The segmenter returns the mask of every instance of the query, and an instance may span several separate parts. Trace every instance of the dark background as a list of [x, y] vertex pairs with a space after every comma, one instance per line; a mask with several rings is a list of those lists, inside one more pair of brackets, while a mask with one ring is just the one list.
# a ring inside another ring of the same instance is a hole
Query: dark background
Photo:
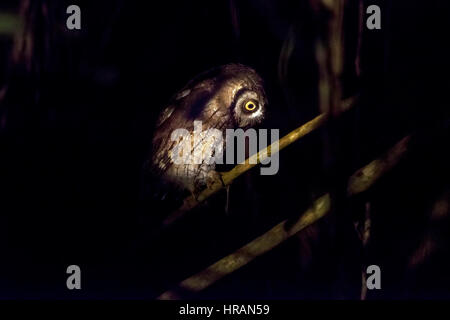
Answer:
[[[341, 117], [336, 145], [327, 145], [326, 131], [319, 130], [280, 153], [280, 172], [275, 176], [260, 176], [257, 168], [235, 181], [231, 189], [231, 215], [223, 215], [224, 193], [212, 198], [208, 204], [164, 234], [154, 234], [153, 215], [161, 214], [157, 203], [143, 205], [143, 167], [151, 146], [152, 129], [158, 114], [172, 96], [200, 71], [234, 61], [252, 66], [264, 79], [270, 106], [265, 128], [280, 128], [280, 137], [318, 115], [317, 70], [313, 48], [322, 22], [306, 1], [195, 1], [191, 2], [75, 1], [82, 9], [82, 31], [70, 31], [65, 28], [67, 1], [1, 1], [0, 13], [19, 14], [21, 5], [28, 3], [28, 32], [34, 43], [31, 56], [14, 56], [14, 49], [24, 37], [0, 33], [0, 84], [5, 94], [0, 97], [0, 298], [153, 298], [181, 280], [195, 273], [258, 236], [283, 219], [303, 212], [315, 198], [335, 187], [334, 178], [347, 177], [389, 148], [406, 135], [415, 134], [412, 149], [405, 160], [367, 193], [336, 208], [332, 214], [305, 231], [306, 236], [294, 238], [193, 298], [254, 298], [359, 299], [362, 259], [382, 267], [382, 291], [368, 293], [370, 298], [450, 298], [448, 217], [449, 173], [449, 38], [450, 4], [446, 1], [364, 1], [365, 6], [378, 3], [382, 11], [382, 30], [364, 29], [361, 56], [362, 75], [358, 78], [354, 66], [357, 44], [358, 2], [347, 1], [345, 20], [345, 71], [342, 79], [344, 98], [359, 94], [361, 98], [356, 108]], [[365, 202], [371, 202], [373, 220], [372, 237], [367, 252], [363, 252], [352, 223], [361, 216]], [[428, 234], [437, 248], [421, 264], [412, 268], [409, 262]], [[73, 263], [82, 269], [82, 291], [66, 290], [66, 268]], [[279, 73], [281, 47], [291, 33], [294, 45], [286, 74]], [[447, 204], [446, 214], [437, 224], [430, 219], [431, 209], [440, 198]]]

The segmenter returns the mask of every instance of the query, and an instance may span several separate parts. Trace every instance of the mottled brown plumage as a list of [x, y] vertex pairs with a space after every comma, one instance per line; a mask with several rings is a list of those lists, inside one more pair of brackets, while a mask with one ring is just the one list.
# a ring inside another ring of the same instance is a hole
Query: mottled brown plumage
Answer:
[[[214, 176], [215, 170], [215, 165], [206, 163], [194, 164], [175, 164], [169, 155], [176, 143], [171, 140], [171, 135], [174, 130], [180, 128], [186, 128], [192, 135], [194, 128], [194, 121], [202, 121], [203, 129], [215, 128], [222, 131], [225, 138], [225, 129], [249, 128], [258, 124], [263, 120], [267, 103], [262, 80], [254, 70], [241, 64], [228, 64], [208, 71], [195, 78], [176, 94], [170, 103], [161, 113], [156, 125], [156, 129], [153, 139], [153, 147], [151, 163], [152, 171], [164, 182], [190, 191], [194, 193], [206, 185], [208, 177]], [[255, 104], [251, 111], [244, 107], [250, 101]], [[211, 141], [205, 141], [202, 143], [211, 143]]]

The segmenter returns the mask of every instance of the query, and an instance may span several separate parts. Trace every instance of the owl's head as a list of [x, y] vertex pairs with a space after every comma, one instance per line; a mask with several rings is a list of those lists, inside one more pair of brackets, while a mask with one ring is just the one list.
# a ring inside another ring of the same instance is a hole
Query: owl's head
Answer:
[[246, 129], [262, 123], [266, 112], [267, 101], [262, 79], [252, 68], [239, 64], [227, 64], [204, 72], [193, 79], [173, 97], [171, 103], [161, 112], [156, 126], [155, 139], [163, 141], [169, 138], [173, 129], [182, 128], [192, 131], [194, 126], [194, 121], [202, 121], [204, 130], [214, 128], [223, 130], [227, 129], [240, 128]]
[[[191, 122], [195, 120], [201, 120], [208, 127], [223, 128], [248, 128], [260, 124], [265, 117], [267, 101], [263, 86], [263, 82], [261, 78], [252, 68], [239, 64], [227, 64], [207, 71], [194, 78], [175, 96], [174, 103], [163, 112], [158, 123], [162, 123], [165, 119], [172, 118], [173, 122], [179, 123], [182, 118]], [[177, 109], [179, 117], [171, 115]]]
[[230, 75], [224, 90], [228, 92], [231, 99], [229, 106], [235, 127], [246, 128], [251, 127], [261, 123], [265, 117], [267, 101], [265, 92], [263, 86], [263, 81], [254, 70], [246, 66], [233, 64], [225, 66]]

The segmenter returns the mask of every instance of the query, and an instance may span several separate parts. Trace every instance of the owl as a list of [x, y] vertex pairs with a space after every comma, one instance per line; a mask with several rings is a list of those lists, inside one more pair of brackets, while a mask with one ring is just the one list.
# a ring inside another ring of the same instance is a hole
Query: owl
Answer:
[[[204, 131], [212, 128], [220, 130], [225, 138], [225, 130], [241, 128], [245, 130], [261, 123], [265, 117], [267, 101], [261, 77], [251, 68], [240, 64], [227, 64], [207, 71], [199, 75], [192, 80], [174, 96], [168, 106], [162, 110], [156, 125], [152, 142], [151, 171], [166, 185], [188, 191], [195, 195], [201, 190], [214, 182], [219, 177], [214, 163], [197, 159], [186, 163], [177, 163], [172, 157], [174, 149], [178, 142], [172, 139], [172, 133], [179, 128], [185, 129], [190, 135], [194, 135], [194, 123], [200, 122]], [[219, 141], [208, 138], [196, 142], [196, 150], [209, 150], [213, 152], [217, 149], [209, 144], [219, 143]], [[221, 143], [225, 144], [226, 138]]]

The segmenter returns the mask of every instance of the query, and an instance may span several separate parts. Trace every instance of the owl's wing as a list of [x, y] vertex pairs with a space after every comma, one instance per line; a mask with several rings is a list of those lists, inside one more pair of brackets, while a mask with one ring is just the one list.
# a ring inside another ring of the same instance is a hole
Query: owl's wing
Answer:
[[195, 82], [190, 83], [172, 98], [171, 102], [167, 107], [163, 109], [157, 122], [153, 139], [153, 165], [154, 169], [161, 174], [170, 166], [171, 162], [169, 151], [173, 149], [176, 143], [170, 139], [172, 132], [176, 129], [183, 128], [189, 131], [193, 131], [193, 126], [194, 120], [205, 120], [203, 112], [206, 104], [211, 98], [214, 93], [214, 86], [215, 84], [213, 80], [205, 80], [199, 83]]
[[[204, 106], [204, 105], [213, 93], [215, 82], [212, 78], [201, 82], [191, 81], [187, 85], [171, 98], [169, 105], [162, 110], [156, 122], [156, 132], [167, 120], [171, 119], [173, 114], [175, 119], [177, 114], [184, 116], [187, 122], [192, 122], [189, 116], [192, 110], [197, 108], [200, 113]], [[178, 117], [177, 121], [183, 122], [181, 118]], [[182, 113], [188, 111], [185, 115]], [[175, 122], [173, 118], [171, 122]]]
[[171, 141], [171, 135], [174, 129], [183, 128], [193, 132], [193, 120], [202, 119], [202, 112], [205, 105], [213, 93], [213, 89], [214, 85], [213, 81], [209, 80], [199, 83], [191, 82], [171, 99], [171, 101], [167, 107], [163, 109], [156, 124], [155, 130], [152, 142], [152, 152], [145, 166], [144, 171], [147, 177], [147, 189], [150, 193], [153, 199], [170, 203], [172, 208], [174, 203], [179, 203], [186, 195], [186, 191], [168, 181], [165, 173], [173, 164], [170, 156], [170, 152], [175, 146], [177, 142]]

